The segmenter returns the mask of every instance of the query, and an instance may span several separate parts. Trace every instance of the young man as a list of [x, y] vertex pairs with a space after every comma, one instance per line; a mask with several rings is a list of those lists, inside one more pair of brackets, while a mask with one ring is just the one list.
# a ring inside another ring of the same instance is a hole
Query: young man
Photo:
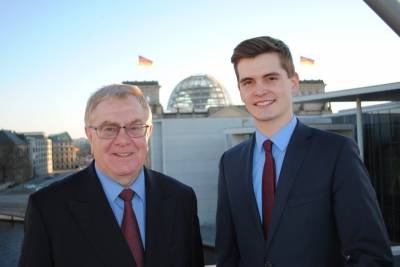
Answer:
[[242, 100], [255, 121], [256, 131], [251, 138], [225, 152], [221, 157], [220, 166], [216, 245], [217, 267], [240, 266], [252, 267], [265, 266], [299, 267], [380, 266], [392, 266], [392, 255], [386, 230], [368, 174], [358, 155], [357, 147], [351, 139], [331, 133], [308, 127], [302, 123], [293, 115], [292, 104], [292, 92], [299, 88], [299, 78], [295, 70], [289, 48], [282, 41], [269, 37], [258, 37], [241, 42], [235, 49], [231, 59], [235, 70]]
[[95, 161], [87, 168], [61, 181], [31, 195], [25, 219], [25, 234], [19, 266], [40, 267], [60, 266], [71, 267], [108, 266], [112, 267], [133, 266], [139, 267], [180, 266], [204, 266], [202, 248], [197, 211], [197, 204], [194, 192], [191, 188], [169, 177], [144, 167], [144, 163], [148, 152], [148, 143], [152, 130], [151, 110], [139, 88], [134, 86], [117, 84], [103, 87], [91, 96], [87, 104], [85, 116], [85, 129]]

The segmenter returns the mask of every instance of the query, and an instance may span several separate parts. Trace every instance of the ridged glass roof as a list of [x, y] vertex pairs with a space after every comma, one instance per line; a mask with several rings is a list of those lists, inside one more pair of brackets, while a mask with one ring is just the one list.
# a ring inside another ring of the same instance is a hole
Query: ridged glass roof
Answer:
[[193, 75], [181, 81], [174, 89], [170, 96], [167, 109], [171, 111], [192, 111], [206, 111], [209, 107], [226, 106], [231, 105], [231, 100], [229, 95], [225, 88], [213, 77], [209, 75]]

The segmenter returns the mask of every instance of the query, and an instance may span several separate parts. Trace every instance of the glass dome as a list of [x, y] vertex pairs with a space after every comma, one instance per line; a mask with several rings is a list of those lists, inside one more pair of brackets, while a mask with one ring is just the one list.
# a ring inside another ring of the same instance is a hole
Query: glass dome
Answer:
[[174, 89], [169, 99], [167, 109], [171, 111], [192, 111], [205, 111], [211, 107], [226, 106], [231, 105], [231, 100], [229, 95], [225, 88], [213, 77], [209, 75], [193, 75], [181, 81]]

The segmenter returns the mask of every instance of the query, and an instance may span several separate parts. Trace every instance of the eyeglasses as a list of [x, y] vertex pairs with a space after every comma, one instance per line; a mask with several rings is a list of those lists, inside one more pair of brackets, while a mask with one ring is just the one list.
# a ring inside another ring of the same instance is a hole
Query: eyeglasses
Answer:
[[98, 137], [104, 139], [112, 139], [116, 137], [119, 133], [121, 128], [123, 128], [128, 136], [132, 138], [139, 138], [145, 136], [147, 132], [147, 130], [150, 126], [149, 125], [135, 124], [136, 125], [127, 126], [123, 126], [123, 127], [115, 125], [102, 125], [97, 127], [91, 126], [88, 127], [95, 130]]

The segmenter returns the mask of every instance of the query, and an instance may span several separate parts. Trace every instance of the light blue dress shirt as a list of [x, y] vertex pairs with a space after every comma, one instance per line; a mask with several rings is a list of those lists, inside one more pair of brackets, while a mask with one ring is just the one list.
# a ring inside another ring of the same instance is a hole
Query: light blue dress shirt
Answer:
[[256, 140], [253, 153], [253, 167], [252, 172], [253, 188], [261, 221], [262, 221], [262, 178], [265, 159], [265, 151], [263, 145], [264, 141], [269, 139], [273, 142], [272, 148], [272, 152], [275, 162], [276, 186], [278, 186], [279, 178], [283, 162], [288, 144], [291, 137], [293, 133], [297, 123], [297, 119], [294, 115], [290, 122], [288, 123], [277, 132], [273, 136], [269, 137], [263, 134], [257, 129], [255, 134]]
[[[124, 204], [123, 200], [119, 198], [119, 195], [124, 188], [124, 187], [103, 173], [95, 163], [95, 169], [112, 210], [119, 225], [121, 226], [122, 222], [123, 215], [124, 209]], [[145, 248], [145, 185], [145, 181], [144, 172], [142, 168], [136, 180], [131, 184], [129, 188], [133, 190], [135, 194], [132, 200], [132, 207], [133, 207], [140, 231], [140, 233], [144, 248]]]

